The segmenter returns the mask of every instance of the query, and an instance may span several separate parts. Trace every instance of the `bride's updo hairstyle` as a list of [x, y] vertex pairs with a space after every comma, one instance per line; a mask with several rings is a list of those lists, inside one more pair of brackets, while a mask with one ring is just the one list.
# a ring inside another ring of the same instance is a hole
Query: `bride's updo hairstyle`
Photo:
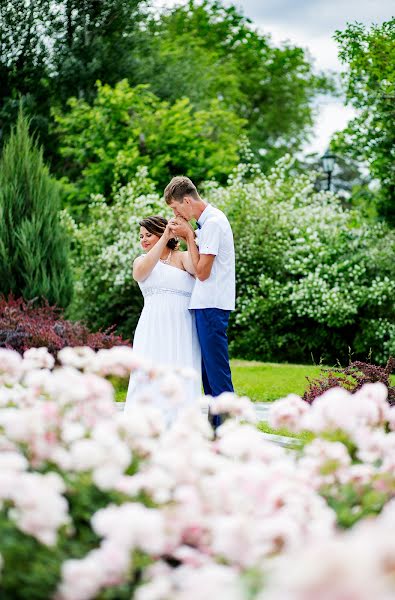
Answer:
[[[164, 218], [160, 216], [150, 216], [140, 221], [139, 225], [144, 228], [150, 233], [156, 236], [161, 237], [165, 231], [168, 221]], [[171, 238], [167, 243], [167, 247], [173, 250], [177, 249], [179, 244], [178, 240], [175, 238]]]

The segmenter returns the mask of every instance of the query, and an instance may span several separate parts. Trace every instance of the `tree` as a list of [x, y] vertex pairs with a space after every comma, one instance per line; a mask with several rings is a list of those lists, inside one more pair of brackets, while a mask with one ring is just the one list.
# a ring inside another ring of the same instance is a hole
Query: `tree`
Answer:
[[16, 118], [20, 100], [44, 149], [46, 161], [59, 177], [70, 173], [69, 164], [59, 157], [59, 140], [52, 125], [51, 108], [65, 110], [70, 96], [92, 104], [97, 92], [96, 80], [112, 86], [126, 78], [130, 85], [149, 84], [153, 93], [173, 106], [178, 100], [189, 98], [193, 111], [209, 111], [214, 101], [220, 109], [229, 110], [248, 122], [247, 133], [253, 150], [263, 166], [269, 166], [286, 151], [296, 152], [309, 134], [313, 121], [312, 101], [316, 94], [328, 89], [328, 81], [321, 75], [314, 74], [309, 56], [300, 48], [288, 44], [276, 49], [268, 36], [260, 34], [234, 6], [226, 6], [217, 0], [191, 1], [180, 7], [154, 15], [146, 10], [147, 0], [8, 0], [0, 3], [0, 127], [5, 137]]
[[68, 242], [59, 220], [60, 188], [58, 183], [50, 177], [48, 171], [43, 162], [42, 151], [29, 135], [29, 124], [21, 110], [17, 122], [4, 148], [0, 163], [0, 292], [5, 295], [12, 294], [27, 300], [35, 298], [46, 299], [49, 303], [64, 307], [69, 304], [72, 294], [72, 284], [71, 271], [68, 261]]
[[139, 166], [147, 166], [151, 177], [162, 190], [173, 175], [187, 173], [197, 184], [204, 179], [213, 178], [223, 181], [238, 162], [240, 141], [243, 131], [244, 121], [222, 106], [220, 102], [212, 100], [206, 109], [196, 111], [187, 98], [179, 99], [172, 104], [162, 101], [145, 86], [131, 87], [125, 79], [113, 87], [98, 83], [98, 93], [92, 104], [76, 98], [69, 99], [69, 112], [56, 112], [55, 119], [62, 144], [59, 150], [68, 163], [67, 174], [71, 181], [77, 181], [78, 198], [74, 201], [84, 206], [92, 193], [103, 193], [107, 196], [134, 176]]
[[330, 88], [329, 82], [321, 75], [314, 74], [310, 58], [303, 49], [287, 44], [279, 48], [274, 47], [269, 37], [258, 32], [235, 6], [227, 6], [216, 0], [205, 0], [200, 3], [191, 0], [185, 4], [162, 14], [160, 19], [154, 18], [149, 23], [149, 48], [141, 52], [133, 79], [139, 83], [149, 82], [153, 91], [161, 98], [173, 102], [180, 97], [187, 96], [195, 107], [206, 109], [213, 98], [220, 99], [222, 105], [248, 121], [247, 132], [253, 149], [263, 165], [270, 165], [287, 151], [295, 152], [307, 138], [313, 125], [312, 101], [316, 94]]
[[394, 102], [395, 98], [395, 18], [378, 26], [374, 26], [368, 29], [362, 24], [349, 24], [345, 30], [336, 32], [335, 38], [340, 46], [340, 59], [348, 67], [344, 77], [348, 101], [358, 110], [358, 116], [350, 122], [345, 130], [336, 136], [332, 147], [346, 155], [368, 163], [372, 177], [379, 180], [381, 188], [379, 195], [378, 211], [381, 216], [386, 218], [391, 225], [395, 227], [395, 118]]
[[[359, 164], [355, 159], [338, 154], [334, 164], [334, 169], [331, 175], [331, 189], [341, 201], [343, 206], [349, 208], [357, 207], [363, 212], [365, 216], [373, 221], [377, 219], [376, 203], [377, 199], [372, 184], [371, 178], [364, 165]], [[328, 180], [328, 175], [323, 171], [322, 162], [322, 156], [313, 153], [306, 156], [301, 159], [295, 160], [295, 166], [292, 170], [297, 176], [304, 172], [315, 172], [317, 176], [315, 183], [315, 187], [317, 191], [323, 191], [327, 190]]]
[[48, 51], [44, 41], [44, 33], [47, 27], [46, 17], [49, 13], [50, 5], [50, 0], [38, 0], [31, 2], [24, 0], [11, 0], [0, 3], [0, 146], [3, 143], [17, 117], [20, 100], [23, 99], [26, 111], [31, 115], [31, 124], [37, 131], [42, 139], [45, 139], [48, 133], [49, 95], [48, 68]]
[[51, 75], [57, 98], [61, 100], [63, 105], [69, 97], [74, 96], [90, 101], [96, 96], [95, 81], [100, 80], [112, 85], [133, 73], [135, 61], [135, 47], [140, 35], [139, 28], [144, 0], [62, 0], [57, 2], [49, 32], [54, 43], [51, 64]]
[[51, 130], [50, 106], [64, 106], [70, 96], [92, 100], [96, 93], [95, 82], [100, 79], [107, 83], [113, 84], [133, 73], [135, 57], [134, 47], [140, 34], [140, 19], [142, 12], [143, 0], [29, 0], [9, 0], [0, 3], [0, 127], [5, 138], [17, 117], [19, 105], [22, 100], [25, 112], [30, 117], [31, 127], [38, 135], [40, 142], [44, 144], [45, 155], [61, 173], [62, 165], [56, 165], [57, 155], [56, 138]]

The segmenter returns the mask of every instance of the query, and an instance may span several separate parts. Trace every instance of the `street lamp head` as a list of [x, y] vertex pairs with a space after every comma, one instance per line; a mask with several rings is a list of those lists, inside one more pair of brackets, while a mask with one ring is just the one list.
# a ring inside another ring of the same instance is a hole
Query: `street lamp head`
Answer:
[[323, 169], [325, 173], [330, 174], [333, 172], [336, 157], [335, 155], [331, 153], [329, 149], [327, 149], [325, 153], [321, 158]]

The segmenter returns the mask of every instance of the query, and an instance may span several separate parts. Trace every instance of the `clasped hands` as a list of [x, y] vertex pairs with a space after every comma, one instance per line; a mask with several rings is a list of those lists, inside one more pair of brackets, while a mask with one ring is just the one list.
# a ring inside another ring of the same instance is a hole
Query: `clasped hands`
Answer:
[[170, 219], [167, 226], [173, 236], [186, 240], [189, 233], [194, 231], [192, 227], [187, 220], [182, 217], [178, 216]]

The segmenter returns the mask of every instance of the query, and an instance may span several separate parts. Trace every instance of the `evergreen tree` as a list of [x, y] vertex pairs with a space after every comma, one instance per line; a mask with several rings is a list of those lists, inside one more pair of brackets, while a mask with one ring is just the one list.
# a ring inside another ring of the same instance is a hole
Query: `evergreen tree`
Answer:
[[59, 220], [60, 196], [60, 186], [50, 175], [43, 161], [42, 150], [29, 134], [29, 122], [20, 110], [16, 125], [4, 147], [0, 163], [0, 294], [9, 294], [29, 300], [34, 298], [45, 299], [51, 304], [65, 307], [69, 304], [72, 294], [72, 282], [71, 269], [68, 262], [68, 242]]

